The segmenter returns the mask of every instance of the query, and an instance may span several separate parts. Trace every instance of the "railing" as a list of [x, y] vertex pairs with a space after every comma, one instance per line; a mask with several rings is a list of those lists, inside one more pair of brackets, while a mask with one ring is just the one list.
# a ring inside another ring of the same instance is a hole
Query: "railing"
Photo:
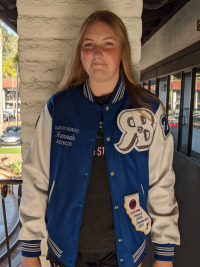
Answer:
[[16, 247], [19, 243], [18, 238], [15, 238], [15, 239], [11, 246], [10, 245], [9, 243], [10, 239], [14, 234], [19, 227], [20, 225], [19, 217], [17, 220], [15, 223], [15, 224], [9, 232], [8, 230], [6, 212], [5, 197], [6, 199], [8, 192], [12, 191], [10, 189], [11, 187], [12, 189], [14, 185], [18, 185], [18, 192], [17, 196], [18, 200], [18, 208], [19, 206], [21, 197], [22, 179], [15, 179], [11, 178], [13, 179], [0, 179], [0, 184], [2, 199], [2, 206], [4, 223], [5, 233], [5, 238], [2, 240], [0, 240], [0, 248], [4, 245], [6, 244], [7, 248], [7, 252], [6, 250], [1, 256], [0, 254], [0, 262], [7, 257], [8, 259], [9, 267], [11, 267], [11, 253]]

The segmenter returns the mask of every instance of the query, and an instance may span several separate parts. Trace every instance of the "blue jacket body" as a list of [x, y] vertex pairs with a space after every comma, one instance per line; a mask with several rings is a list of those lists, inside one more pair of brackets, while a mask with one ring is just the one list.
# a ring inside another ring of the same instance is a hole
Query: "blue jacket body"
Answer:
[[[179, 243], [179, 236], [177, 228], [178, 210], [174, 195], [170, 191], [174, 184], [174, 174], [170, 163], [163, 162], [163, 166], [156, 166], [155, 161], [162, 165], [160, 161], [161, 154], [159, 146], [163, 145], [162, 153], [172, 161], [171, 144], [167, 148], [167, 142], [172, 142], [166, 118], [158, 101], [148, 100], [151, 109], [143, 108], [134, 105], [130, 106], [125, 88], [120, 78], [108, 104], [101, 106], [97, 105], [87, 82], [83, 85], [60, 92], [53, 96], [47, 103], [36, 129], [35, 137], [24, 164], [24, 179], [28, 179], [24, 185], [20, 213], [23, 226], [19, 238], [23, 240], [22, 247], [22, 255], [32, 257], [40, 256], [40, 241], [45, 235], [45, 225], [48, 233], [48, 246], [53, 256], [57, 258], [67, 266], [74, 266], [76, 260], [81, 222], [87, 191], [95, 146], [101, 118], [103, 116], [104, 130], [104, 140], [105, 154], [111, 194], [116, 242], [116, 249], [119, 266], [131, 267], [136, 266], [142, 261], [146, 250], [146, 238], [152, 228], [154, 234], [153, 240], [156, 244], [156, 259], [171, 261], [174, 257], [174, 245]], [[31, 221], [27, 219], [31, 207], [38, 204], [43, 206], [33, 217]], [[42, 137], [43, 141], [40, 155], [42, 163], [38, 163], [38, 147]], [[28, 178], [30, 171], [37, 167], [34, 179]], [[162, 183], [167, 184], [167, 190], [159, 192], [159, 187], [163, 188]], [[163, 216], [162, 212], [165, 213], [165, 226], [163, 221], [159, 222], [159, 218]], [[32, 192], [34, 196], [31, 200], [28, 192]], [[51, 134], [45, 135], [44, 131], [50, 131]], [[152, 188], [152, 194], [148, 196], [148, 192]], [[167, 201], [166, 208], [161, 204]], [[155, 153], [155, 159], [149, 160]], [[153, 228], [154, 222], [159, 226]], [[154, 140], [157, 132], [158, 140]], [[163, 233], [159, 232], [163, 229]]]

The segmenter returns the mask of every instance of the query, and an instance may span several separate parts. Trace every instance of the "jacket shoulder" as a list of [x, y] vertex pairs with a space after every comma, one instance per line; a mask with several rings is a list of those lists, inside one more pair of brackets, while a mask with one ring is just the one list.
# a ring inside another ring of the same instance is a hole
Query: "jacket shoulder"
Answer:
[[62, 105], [62, 103], [66, 103], [66, 100], [70, 100], [71, 97], [76, 97], [78, 92], [80, 92], [80, 89], [83, 87], [81, 86], [77, 86], [75, 87], [71, 87], [64, 90], [60, 92], [55, 93], [47, 102], [47, 106], [50, 114], [52, 117], [53, 112], [58, 103], [58, 105]]

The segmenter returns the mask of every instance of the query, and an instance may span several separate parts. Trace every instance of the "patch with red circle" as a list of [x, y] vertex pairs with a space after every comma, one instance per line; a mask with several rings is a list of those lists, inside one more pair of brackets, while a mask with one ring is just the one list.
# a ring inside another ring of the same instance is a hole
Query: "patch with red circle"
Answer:
[[129, 202], [129, 205], [130, 209], [134, 209], [136, 206], [136, 201], [137, 200], [133, 199]]

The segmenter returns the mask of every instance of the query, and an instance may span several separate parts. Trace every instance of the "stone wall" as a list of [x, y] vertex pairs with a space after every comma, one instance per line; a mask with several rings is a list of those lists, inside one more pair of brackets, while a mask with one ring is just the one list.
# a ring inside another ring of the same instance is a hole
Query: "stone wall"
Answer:
[[171, 55], [200, 40], [200, 33], [197, 29], [197, 20], [200, 19], [200, 0], [191, 0], [173, 17], [148, 41], [142, 46], [141, 65], [141, 71], [152, 65]]
[[76, 0], [60, 0], [56, 1], [52, 0], [17, 0], [18, 16], [19, 52], [20, 66], [20, 95], [22, 103], [21, 106], [22, 128], [22, 139], [23, 143], [22, 150], [23, 158], [25, 155], [33, 137], [35, 124], [42, 108], [51, 95], [57, 91], [57, 87], [63, 76], [66, 63], [68, 60], [81, 25], [87, 16], [96, 10], [105, 9], [111, 10], [121, 17], [128, 29], [132, 52], [132, 61], [134, 77], [138, 83], [140, 79], [140, 68], [141, 46], [140, 40], [142, 32], [142, 23], [141, 19], [142, 7], [142, 0], [122, 1], [118, 1], [114, 0], [110, 1]]

